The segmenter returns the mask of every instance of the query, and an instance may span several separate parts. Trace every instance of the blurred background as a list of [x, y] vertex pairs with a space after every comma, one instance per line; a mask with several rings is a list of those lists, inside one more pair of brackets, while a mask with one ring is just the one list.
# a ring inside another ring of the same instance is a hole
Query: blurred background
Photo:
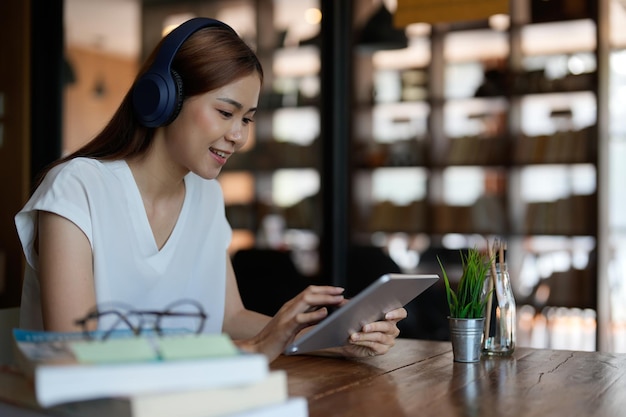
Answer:
[[[477, 16], [418, 0], [297, 0], [60, 0], [60, 72], [59, 146], [46, 157], [73, 151], [94, 136], [110, 118], [133, 81], [141, 62], [164, 34], [189, 17], [210, 16], [227, 22], [257, 51], [267, 73], [252, 136], [244, 151], [232, 158], [220, 176], [234, 233], [230, 249], [244, 301], [251, 308], [272, 314], [280, 304], [310, 283], [336, 283], [354, 294], [385, 272], [439, 273], [438, 256], [453, 276], [460, 271], [460, 250], [474, 247], [485, 248], [496, 236], [507, 241], [507, 261], [518, 307], [518, 346], [626, 352], [626, 187], [626, 40], [626, 2], [618, 0], [468, 0], [461, 7], [475, 9]], [[443, 285], [436, 285], [409, 305], [410, 317], [401, 324], [403, 337], [445, 340], [448, 336]], [[15, 270], [5, 266], [3, 305], [19, 304]], [[1, 263], [15, 263], [15, 251], [6, 248]], [[7, 233], [6, 247], [15, 246], [14, 237]]]

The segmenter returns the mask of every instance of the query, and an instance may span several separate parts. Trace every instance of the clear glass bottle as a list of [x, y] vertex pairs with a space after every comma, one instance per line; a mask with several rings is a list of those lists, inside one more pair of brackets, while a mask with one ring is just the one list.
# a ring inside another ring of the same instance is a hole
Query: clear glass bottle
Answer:
[[505, 263], [496, 263], [496, 280], [493, 279], [491, 272], [487, 274], [487, 278], [485, 281], [485, 290], [487, 295], [486, 306], [486, 319], [483, 334], [482, 351], [484, 355], [501, 356], [506, 356], [512, 354], [515, 348], [516, 338], [516, 305], [512, 289], [508, 270]]

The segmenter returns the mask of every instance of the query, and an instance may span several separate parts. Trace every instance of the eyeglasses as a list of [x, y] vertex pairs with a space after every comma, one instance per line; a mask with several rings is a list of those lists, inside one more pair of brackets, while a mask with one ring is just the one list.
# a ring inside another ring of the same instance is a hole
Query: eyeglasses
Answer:
[[[81, 327], [85, 338], [89, 340], [105, 340], [115, 334], [128, 334], [129, 330], [135, 337], [147, 331], [152, 331], [159, 335], [171, 332], [193, 333], [199, 334], [203, 331], [205, 322], [208, 316], [199, 302], [189, 299], [183, 299], [170, 304], [163, 311], [151, 310], [135, 310], [126, 305], [119, 303], [112, 303], [94, 307], [85, 317], [75, 320], [75, 324]], [[99, 328], [100, 330], [89, 330], [93, 328]]]

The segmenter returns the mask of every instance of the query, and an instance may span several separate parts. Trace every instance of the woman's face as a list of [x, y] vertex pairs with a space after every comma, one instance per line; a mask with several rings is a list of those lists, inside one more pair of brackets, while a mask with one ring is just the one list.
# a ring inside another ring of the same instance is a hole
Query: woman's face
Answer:
[[230, 157], [246, 143], [254, 118], [260, 92], [261, 83], [258, 74], [251, 74], [218, 89], [186, 99], [178, 116], [172, 123], [164, 128], [165, 144], [174, 163], [180, 166], [183, 171], [190, 171], [206, 179], [215, 178]]

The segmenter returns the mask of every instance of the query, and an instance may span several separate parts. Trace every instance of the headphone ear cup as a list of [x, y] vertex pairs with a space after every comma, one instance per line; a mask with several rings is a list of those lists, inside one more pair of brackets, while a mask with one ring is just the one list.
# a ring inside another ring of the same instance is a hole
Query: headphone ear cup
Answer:
[[165, 124], [173, 122], [180, 112], [183, 104], [184, 96], [183, 82], [181, 77], [175, 70], [171, 70], [171, 74], [175, 89], [174, 106], [172, 113], [168, 120]]
[[137, 82], [133, 90], [133, 105], [137, 118], [142, 125], [150, 128], [159, 127], [166, 123], [170, 118], [175, 105], [175, 101], [176, 90], [175, 83], [170, 74], [156, 71], [150, 71], [140, 78]]

